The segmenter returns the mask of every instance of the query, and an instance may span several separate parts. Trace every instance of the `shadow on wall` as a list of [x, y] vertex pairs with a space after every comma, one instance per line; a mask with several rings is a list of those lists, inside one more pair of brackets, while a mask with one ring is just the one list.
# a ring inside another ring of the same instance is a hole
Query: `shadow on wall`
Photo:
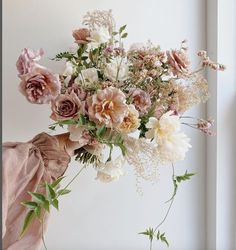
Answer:
[[236, 165], [235, 167], [236, 159], [236, 116], [232, 115], [235, 114], [236, 100], [236, 93], [233, 99], [232, 97], [232, 105], [231, 103], [230, 108], [228, 111], [226, 118], [227, 121], [230, 121], [228, 125], [229, 130], [227, 130], [231, 132], [225, 134], [227, 138], [226, 138], [230, 145], [228, 147], [231, 152], [228, 153], [231, 157], [230, 162], [232, 163], [231, 168], [232, 166], [231, 173], [231, 178], [229, 182], [231, 186], [232, 194], [230, 208], [230, 213], [233, 217], [234, 218], [230, 218], [231, 222], [230, 231], [232, 233], [233, 245], [235, 245], [236, 247], [236, 181], [235, 183], [236, 177]]

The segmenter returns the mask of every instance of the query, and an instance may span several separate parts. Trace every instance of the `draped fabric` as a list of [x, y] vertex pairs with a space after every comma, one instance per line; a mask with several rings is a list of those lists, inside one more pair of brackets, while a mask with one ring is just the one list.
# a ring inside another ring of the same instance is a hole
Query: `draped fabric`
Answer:
[[[13, 142], [3, 143], [3, 184], [2, 225], [3, 249], [6, 250], [38, 250], [42, 242], [42, 225], [38, 220], [34, 220], [28, 231], [22, 239], [19, 238], [25, 216], [29, 210], [20, 203], [23, 201], [30, 200], [31, 198], [27, 191], [35, 192], [40, 190], [40, 184], [45, 181], [50, 183], [54, 180], [63, 175], [70, 161], [70, 157], [64, 148], [61, 148], [58, 139], [45, 133], [41, 133], [29, 142], [23, 143]], [[48, 215], [45, 216], [44, 231], [46, 228], [48, 220]]]

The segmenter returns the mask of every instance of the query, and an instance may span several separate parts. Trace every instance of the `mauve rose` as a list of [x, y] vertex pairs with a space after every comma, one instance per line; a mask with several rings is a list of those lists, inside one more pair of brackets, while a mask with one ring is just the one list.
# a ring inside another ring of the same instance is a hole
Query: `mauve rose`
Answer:
[[28, 73], [31, 72], [37, 61], [39, 61], [41, 57], [44, 53], [43, 49], [40, 49], [36, 51], [34, 51], [30, 49], [24, 48], [21, 53], [21, 54], [18, 59], [16, 63], [16, 66], [19, 73], [19, 77]]
[[185, 50], [183, 49], [179, 50], [175, 50], [167, 51], [167, 63], [171, 66], [173, 74], [178, 76], [184, 74], [188, 73], [189, 69], [190, 62], [188, 58]]
[[47, 69], [42, 67], [36, 67], [38, 68], [34, 68], [31, 72], [27, 74], [22, 76], [22, 80], [19, 87], [20, 92], [26, 97], [29, 102], [37, 104], [43, 104], [48, 103], [52, 100], [56, 98], [60, 92], [61, 86], [61, 84], [59, 80], [59, 76], [56, 74], [54, 74]]
[[138, 88], [134, 89], [134, 88], [130, 90], [130, 97], [132, 98], [133, 102], [133, 103], [135, 107], [139, 112], [139, 113], [141, 116], [148, 112], [148, 110], [151, 106], [151, 102], [150, 95], [146, 92]]
[[72, 34], [74, 38], [76, 43], [81, 44], [86, 44], [90, 41], [88, 39], [90, 36], [90, 31], [86, 28], [80, 28], [82, 29], [74, 30]]
[[85, 101], [88, 94], [88, 93], [84, 91], [81, 87], [78, 87], [80, 86], [76, 84], [72, 84], [72, 86], [67, 88], [67, 89], [66, 93], [71, 94], [69, 93], [74, 92], [78, 97], [81, 101]]
[[64, 120], [77, 118], [80, 112], [82, 112], [82, 111], [84, 107], [84, 102], [81, 102], [81, 101], [76, 94], [75, 94], [73, 90], [69, 95], [68, 93], [59, 95], [52, 103], [51, 109], [52, 109], [51, 119], [55, 120], [56, 121], [60, 121]]

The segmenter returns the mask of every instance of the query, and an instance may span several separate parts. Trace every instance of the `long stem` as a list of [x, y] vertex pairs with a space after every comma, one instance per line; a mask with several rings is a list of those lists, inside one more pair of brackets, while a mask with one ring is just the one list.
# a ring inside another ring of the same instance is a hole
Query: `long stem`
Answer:
[[47, 250], [47, 248], [44, 236], [44, 219], [45, 213], [42, 217], [42, 223], [41, 221], [42, 227], [42, 239], [45, 250]]
[[[155, 233], [159, 227], [164, 223], [170, 211], [173, 204], [176, 193], [176, 187], [174, 190], [174, 195], [172, 197], [170, 204], [166, 213], [162, 221], [158, 224], [154, 230]], [[172, 164], [172, 180], [174, 180], [175, 174], [173, 162]]]
[[152, 240], [150, 240], [150, 250], [152, 250]]
[[59, 193], [57, 197], [58, 198], [62, 193], [63, 195], [63, 193], [69, 186], [80, 174], [86, 167], [86, 165], [84, 165], [79, 171], [72, 179], [62, 190], [63, 191]]

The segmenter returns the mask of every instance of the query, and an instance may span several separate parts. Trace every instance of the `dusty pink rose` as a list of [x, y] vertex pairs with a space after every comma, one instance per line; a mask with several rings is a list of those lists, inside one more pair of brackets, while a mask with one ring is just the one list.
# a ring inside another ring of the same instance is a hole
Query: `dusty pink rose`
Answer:
[[77, 118], [80, 112], [83, 112], [84, 106], [84, 102], [81, 101], [76, 94], [73, 91], [69, 94], [67, 93], [59, 95], [54, 101], [52, 101], [51, 109], [52, 109], [51, 119], [56, 120], [54, 121], [59, 121]]
[[87, 92], [86, 92], [77, 84], [72, 84], [72, 86], [67, 88], [67, 91], [65, 91], [69, 94], [73, 91], [79, 98], [81, 101], [85, 101], [87, 96]]
[[20, 92], [26, 97], [29, 102], [37, 104], [43, 104], [48, 103], [52, 100], [56, 98], [60, 92], [61, 86], [61, 84], [59, 80], [59, 76], [56, 74], [54, 74], [47, 69], [42, 67], [36, 67], [38, 68], [34, 68], [31, 72], [27, 74], [22, 76], [22, 80], [19, 87]]
[[178, 76], [184, 74], [188, 73], [189, 69], [190, 62], [187, 56], [186, 51], [187, 50], [181, 49], [179, 50], [175, 50], [167, 51], [167, 62], [170, 66], [172, 70], [173, 74]]
[[134, 89], [131, 89], [130, 92], [130, 96], [132, 99], [136, 109], [140, 112], [139, 113], [141, 116], [148, 112], [148, 110], [151, 106], [151, 102], [150, 95], [146, 92], [138, 88]]
[[21, 54], [18, 59], [16, 63], [16, 66], [19, 73], [19, 77], [28, 73], [31, 72], [37, 61], [39, 61], [41, 57], [44, 53], [43, 49], [40, 49], [36, 51], [34, 51], [30, 49], [24, 48], [21, 53]]
[[106, 126], [112, 128], [116, 127], [122, 122], [128, 111], [128, 107], [126, 103], [126, 97], [124, 93], [120, 90], [114, 87], [109, 87], [102, 90], [98, 90], [98, 92], [92, 96], [87, 99], [89, 119], [95, 122], [99, 125], [102, 124], [106, 124]]
[[85, 28], [80, 28], [82, 29], [74, 30], [72, 34], [74, 38], [76, 43], [81, 44], [86, 44], [90, 41], [88, 39], [90, 36], [90, 32], [89, 30]]

